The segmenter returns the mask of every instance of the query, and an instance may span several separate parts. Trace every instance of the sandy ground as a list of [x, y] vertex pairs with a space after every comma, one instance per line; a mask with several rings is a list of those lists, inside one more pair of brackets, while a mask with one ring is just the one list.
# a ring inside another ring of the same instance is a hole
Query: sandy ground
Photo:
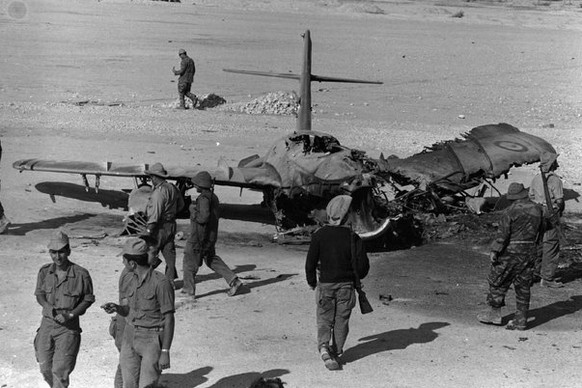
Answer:
[[[107, 332], [109, 317], [97, 306], [116, 299], [116, 284], [122, 265], [116, 256], [124, 240], [115, 237], [124, 215], [122, 189], [133, 187], [131, 180], [102, 178], [100, 194], [85, 194], [79, 176], [18, 172], [10, 167], [14, 160], [33, 157], [57, 159], [214, 166], [220, 156], [234, 166], [242, 157], [262, 153], [273, 139], [295, 129], [293, 117], [243, 115], [220, 109], [201, 111], [173, 111], [177, 89], [170, 68], [178, 64], [177, 48], [185, 48], [197, 62], [196, 94], [217, 93], [231, 104], [248, 101], [265, 93], [298, 87], [291, 81], [226, 74], [222, 68], [297, 72], [300, 66], [301, 32], [311, 29], [313, 42], [313, 74], [382, 80], [383, 86], [314, 84], [314, 129], [334, 134], [344, 144], [372, 154], [407, 156], [437, 141], [453, 138], [480, 124], [507, 122], [550, 141], [560, 152], [561, 173], [569, 194], [567, 209], [571, 228], [579, 226], [582, 142], [579, 127], [581, 122], [582, 14], [580, 1], [479, 3], [475, 2], [211, 1], [175, 3], [135, 1], [7, 1], [0, 1], [0, 110], [2, 201], [13, 223], [7, 234], [0, 236], [0, 268], [4, 280], [0, 286], [0, 387], [43, 387], [31, 344], [41, 313], [33, 295], [37, 270], [50, 260], [46, 247], [51, 231], [61, 227], [73, 237], [73, 260], [91, 271], [98, 300], [82, 319], [83, 344], [72, 379], [72, 387], [111, 387], [118, 354]], [[226, 219], [222, 221], [218, 251], [248, 285], [249, 293], [228, 299], [224, 282], [206, 269], [201, 271], [198, 302], [177, 298], [177, 332], [171, 354], [172, 366], [162, 377], [168, 387], [246, 387], [256, 376], [279, 377], [290, 387], [580, 387], [582, 285], [576, 267], [566, 270], [568, 285], [562, 290], [533, 289], [530, 331], [514, 332], [478, 324], [474, 315], [485, 307], [487, 260], [483, 243], [467, 235], [408, 250], [371, 254], [372, 272], [365, 282], [376, 312], [364, 317], [354, 311], [343, 372], [327, 372], [315, 351], [314, 293], [305, 284], [303, 269], [306, 246], [283, 246], [272, 243], [273, 225]], [[262, 200], [258, 193], [218, 187], [217, 193], [225, 204], [256, 205]], [[514, 170], [508, 179], [529, 183], [536, 165]], [[60, 184], [76, 194], [77, 199], [46, 195]], [[510, 291], [505, 320], [510, 318], [515, 299]], [[579, 234], [570, 233], [571, 243], [579, 243]], [[74, 102], [90, 100], [90, 104], [78, 107]], [[178, 250], [178, 267], [181, 263], [182, 240]], [[498, 180], [502, 191], [509, 181]]]

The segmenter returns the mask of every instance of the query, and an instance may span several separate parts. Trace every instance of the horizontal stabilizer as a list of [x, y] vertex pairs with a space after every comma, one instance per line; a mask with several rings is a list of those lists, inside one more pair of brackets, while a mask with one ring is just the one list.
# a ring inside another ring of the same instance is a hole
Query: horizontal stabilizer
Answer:
[[300, 79], [300, 76], [296, 74], [286, 73], [279, 73], [267, 72], [257, 71], [243, 70], [227, 69], [223, 69], [223, 71], [233, 73], [251, 75], [266, 76], [271, 77], [284, 78], [298, 80]]

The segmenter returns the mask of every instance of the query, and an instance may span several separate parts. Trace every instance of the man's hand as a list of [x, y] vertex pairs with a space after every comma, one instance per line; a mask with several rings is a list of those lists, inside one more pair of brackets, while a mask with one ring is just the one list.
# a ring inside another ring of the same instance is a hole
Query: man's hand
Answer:
[[489, 257], [491, 264], [495, 264], [497, 263], [498, 253], [493, 251], [491, 251]]
[[55, 309], [50, 305], [48, 305], [43, 307], [43, 316], [50, 317], [54, 318], [56, 315]]
[[114, 303], [110, 302], [101, 305], [101, 308], [105, 310], [106, 313], [110, 314], [118, 312], [120, 306]]
[[54, 319], [57, 323], [63, 324], [74, 317], [72, 313], [61, 313], [57, 315], [56, 316]]
[[162, 351], [160, 355], [159, 362], [159, 366], [161, 370], [170, 368], [170, 359], [169, 350], [167, 351]]

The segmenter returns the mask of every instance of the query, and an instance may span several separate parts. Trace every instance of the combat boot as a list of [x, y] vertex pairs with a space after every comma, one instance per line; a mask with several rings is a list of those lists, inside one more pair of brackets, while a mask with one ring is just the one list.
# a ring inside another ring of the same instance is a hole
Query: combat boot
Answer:
[[484, 312], [477, 315], [477, 319], [482, 323], [497, 325], [502, 325], [502, 323], [501, 308], [496, 308], [492, 307], [486, 312]]
[[527, 326], [527, 311], [517, 310], [515, 313], [514, 318], [507, 323], [506, 328], [508, 330], [519, 330], [521, 331], [526, 330]]
[[11, 223], [9, 219], [4, 215], [3, 214], [1, 218], [0, 216], [0, 234], [2, 234], [10, 224]]
[[237, 276], [231, 283], [229, 291], [228, 289], [227, 295], [231, 297], [237, 295], [243, 285], [243, 284]]

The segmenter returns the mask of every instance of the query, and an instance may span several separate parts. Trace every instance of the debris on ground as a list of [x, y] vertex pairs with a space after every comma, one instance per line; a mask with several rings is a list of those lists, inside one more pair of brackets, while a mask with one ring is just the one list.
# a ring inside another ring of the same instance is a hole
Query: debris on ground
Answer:
[[290, 92], [276, 91], [256, 98], [246, 103], [238, 103], [230, 104], [224, 107], [225, 110], [235, 111], [240, 113], [253, 114], [290, 115], [296, 115], [299, 107], [299, 98], [295, 92]]

